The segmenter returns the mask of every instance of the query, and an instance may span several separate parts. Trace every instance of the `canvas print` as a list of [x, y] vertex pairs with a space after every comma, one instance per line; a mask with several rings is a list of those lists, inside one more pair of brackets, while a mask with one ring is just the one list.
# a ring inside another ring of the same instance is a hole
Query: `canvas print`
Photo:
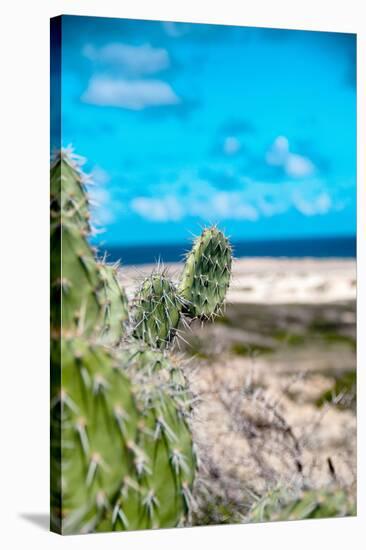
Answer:
[[50, 167], [51, 313], [51, 530], [63, 534], [70, 534], [352, 516], [356, 509], [356, 35], [345, 33], [71, 16], [51, 19], [51, 163]]

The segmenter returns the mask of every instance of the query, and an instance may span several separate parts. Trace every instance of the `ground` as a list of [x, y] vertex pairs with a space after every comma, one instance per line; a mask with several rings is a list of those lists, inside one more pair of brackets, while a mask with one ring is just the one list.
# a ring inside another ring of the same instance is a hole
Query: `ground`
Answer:
[[[342, 489], [354, 507], [356, 499], [356, 330], [355, 266], [353, 261], [301, 260], [240, 260], [236, 265], [225, 311], [215, 322], [203, 325], [197, 320], [180, 333], [179, 346], [185, 365], [185, 370], [196, 398], [193, 419], [193, 429], [200, 465], [196, 486], [197, 511], [193, 519], [196, 524], [246, 521], [254, 505], [280, 487], [295, 492], [322, 488], [333, 492]], [[152, 269], [123, 268], [120, 277], [132, 297], [138, 279]], [[177, 277], [178, 268], [175, 264], [168, 269]]]

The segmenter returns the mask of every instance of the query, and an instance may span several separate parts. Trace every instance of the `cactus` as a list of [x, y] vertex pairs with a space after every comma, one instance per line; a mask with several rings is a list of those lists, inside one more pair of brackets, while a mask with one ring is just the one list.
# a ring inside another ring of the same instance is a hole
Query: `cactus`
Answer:
[[342, 517], [351, 515], [355, 515], [356, 511], [354, 505], [350, 500], [346, 492], [341, 489], [331, 491], [326, 489], [312, 490], [306, 490], [295, 495], [291, 495], [281, 488], [278, 488], [264, 496], [259, 502], [254, 505], [250, 511], [248, 518], [249, 522], [276, 521], [295, 520], [336, 517]]
[[203, 319], [214, 317], [221, 309], [229, 282], [231, 265], [231, 248], [226, 238], [216, 227], [206, 229], [196, 242], [187, 258], [179, 288], [169, 279], [165, 271], [155, 271], [143, 281], [135, 296], [130, 315], [125, 291], [119, 286], [115, 267], [97, 261], [88, 240], [91, 233], [85, 179], [75, 159], [67, 152], [60, 152], [51, 165], [51, 490], [52, 527], [58, 532], [67, 533], [167, 527], [181, 525], [186, 521], [193, 503], [191, 492], [196, 466], [194, 447], [188, 421], [192, 410], [192, 398], [180, 361], [166, 352], [186, 315]]
[[[64, 533], [153, 528], [174, 526], [183, 521], [189, 510], [195, 461], [191, 437], [177, 393], [149, 374], [149, 384], [143, 383], [141, 377], [133, 377], [130, 363], [105, 348], [91, 344], [81, 338], [62, 339], [60, 354], [57, 341], [54, 345], [54, 362], [62, 356], [61, 380], [53, 379], [51, 396], [53, 439], [51, 466], [54, 470], [56, 480], [62, 463], [60, 482], [52, 491], [53, 512], [52, 520], [55, 527]], [[143, 362], [136, 353], [133, 361], [141, 363], [135, 372], [143, 374], [149, 361], [146, 355]], [[161, 363], [167, 363], [162, 356]], [[58, 505], [62, 500], [62, 510]]]
[[179, 287], [180, 293], [186, 302], [184, 313], [192, 318], [209, 319], [220, 313], [230, 281], [231, 274], [232, 250], [228, 241], [222, 232], [215, 227], [205, 229], [195, 241], [192, 249], [187, 255]]
[[192, 318], [209, 319], [220, 313], [230, 281], [232, 256], [231, 247], [223, 233], [214, 226], [204, 230], [202, 234], [195, 242], [191, 252], [187, 256], [178, 291], [172, 281], [168, 279], [165, 273], [154, 273], [145, 279], [135, 295], [133, 321], [133, 336], [156, 348], [166, 348], [172, 341], [177, 331], [180, 320], [184, 318], [182, 313]]
[[102, 263], [98, 264], [99, 272], [103, 285], [99, 293], [99, 298], [104, 311], [103, 326], [101, 337], [101, 341], [107, 345], [115, 345], [119, 343], [125, 333], [125, 327], [129, 317], [128, 310], [128, 302], [126, 294], [123, 288], [119, 285], [115, 267]]
[[184, 302], [178, 292], [174, 284], [164, 273], [155, 272], [143, 281], [135, 296], [134, 302], [133, 321], [133, 334], [135, 338], [139, 339], [155, 348], [166, 348], [173, 338], [176, 332], [181, 316], [181, 312]]
[[[154, 348], [165, 347], [173, 336], [179, 322], [182, 301], [174, 286], [164, 274], [155, 274], [141, 287], [141, 295], [135, 305], [134, 345], [126, 345], [117, 351], [104, 346], [115, 346], [126, 335], [125, 326], [128, 316], [126, 295], [120, 287], [114, 267], [98, 262], [88, 242], [90, 231], [87, 197], [82, 174], [68, 154], [61, 153], [53, 162], [51, 169], [51, 506], [52, 528], [58, 532], [67, 533], [167, 527], [184, 524], [192, 504], [191, 490], [195, 472], [195, 456], [187, 418], [191, 405], [190, 395], [185, 378], [178, 364], [172, 365], [167, 356], [139, 341], [139, 334]], [[144, 313], [145, 300], [156, 307]], [[143, 322], [138, 326], [135, 319], [140, 315]]]

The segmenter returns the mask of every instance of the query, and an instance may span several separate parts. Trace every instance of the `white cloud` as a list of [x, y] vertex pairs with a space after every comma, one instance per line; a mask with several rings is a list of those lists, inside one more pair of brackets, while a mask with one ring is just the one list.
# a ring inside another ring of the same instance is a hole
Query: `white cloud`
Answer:
[[151, 185], [148, 195], [132, 198], [128, 208], [146, 220], [159, 222], [170, 221], [178, 221], [188, 217], [197, 217], [208, 223], [214, 223], [229, 220], [240, 220], [254, 223], [261, 218], [267, 218], [281, 215], [290, 210], [295, 209], [305, 216], [323, 215], [334, 209], [337, 205], [323, 180], [311, 178], [297, 183], [296, 188], [290, 178], [279, 185], [275, 185], [242, 177], [243, 187], [235, 190], [226, 190], [218, 189], [207, 179], [203, 179], [196, 170], [182, 170], [175, 181], [167, 181]]
[[289, 144], [288, 139], [282, 136], [278, 136], [275, 140], [268, 152], [266, 154], [266, 160], [269, 165], [276, 166], [280, 166], [284, 165], [289, 154]]
[[255, 207], [248, 203], [242, 193], [234, 192], [215, 192], [208, 201], [201, 202], [198, 206], [197, 213], [203, 217], [212, 216], [214, 220], [235, 219], [241, 220], [256, 221], [258, 218], [258, 212]]
[[139, 46], [135, 46], [121, 43], [109, 43], [102, 47], [97, 48], [88, 43], [83, 49], [83, 55], [92, 61], [111, 65], [135, 76], [147, 74], [152, 74], [162, 70], [167, 69], [170, 65], [169, 53], [164, 48], [154, 48], [149, 44], [144, 44]]
[[300, 212], [306, 216], [311, 216], [324, 214], [328, 213], [332, 206], [332, 202], [330, 197], [328, 193], [324, 192], [311, 199], [305, 198], [298, 193], [295, 193], [293, 197], [293, 202], [296, 209]]
[[109, 173], [99, 166], [95, 165], [87, 179], [87, 191], [91, 208], [91, 222], [93, 227], [99, 232], [103, 231], [103, 227], [113, 224], [126, 210], [126, 206], [118, 197], [113, 189], [107, 186], [111, 179]]
[[295, 154], [290, 153], [286, 160], [285, 166], [285, 170], [288, 176], [293, 177], [305, 177], [313, 174], [315, 168], [312, 162], [308, 158]]
[[237, 138], [232, 136], [229, 136], [225, 139], [223, 147], [225, 154], [230, 156], [235, 154], [240, 150], [241, 146], [240, 142]]
[[275, 199], [269, 200], [268, 198], [259, 196], [258, 203], [258, 209], [263, 216], [267, 217], [271, 217], [280, 214], [284, 213], [288, 210], [289, 206], [288, 201], [286, 201], [284, 197], [276, 197]]
[[95, 105], [106, 106], [120, 107], [132, 110], [141, 110], [147, 107], [153, 106], [170, 105], [178, 104], [180, 100], [169, 84], [159, 80], [134, 80], [116, 79], [101, 75], [93, 77], [90, 81], [87, 89], [82, 96], [82, 101]]
[[87, 182], [87, 190], [91, 208], [92, 224], [95, 227], [107, 225], [113, 222], [115, 218], [112, 206], [113, 205], [112, 198], [105, 184], [107, 184], [110, 179], [109, 175], [105, 170], [98, 166], [95, 166], [91, 172]]
[[110, 177], [108, 173], [102, 168], [99, 166], [95, 166], [92, 171], [90, 175], [91, 179], [92, 182], [99, 185], [103, 185], [107, 183], [110, 181]]
[[88, 186], [88, 193], [91, 209], [91, 215], [92, 225], [98, 228], [112, 223], [115, 219], [114, 209], [115, 205], [108, 190], [101, 186], [97, 185]]
[[162, 25], [167, 35], [173, 38], [177, 38], [186, 34], [187, 30], [186, 26], [183, 26], [185, 25], [181, 23], [179, 24], [174, 22], [170, 22], [166, 21], [167, 22], [162, 22]]
[[161, 198], [145, 197], [137, 197], [132, 200], [130, 204], [131, 208], [142, 217], [148, 220], [157, 222], [174, 221], [180, 220], [183, 216], [183, 212], [181, 206], [176, 196], [172, 195], [173, 196], [166, 196]]
[[282, 167], [284, 171], [289, 177], [298, 178], [306, 177], [311, 175], [315, 172], [315, 167], [311, 160], [298, 154], [291, 153], [288, 139], [283, 136], [278, 136], [265, 156], [266, 161], [269, 165]]
[[161, 185], [155, 188], [155, 192], [159, 192], [159, 198], [155, 195], [154, 197], [140, 196], [131, 200], [130, 208], [144, 218], [151, 221], [178, 221], [186, 217], [199, 217], [212, 223], [222, 220], [229, 219], [255, 221], [259, 218], [259, 213], [255, 206], [247, 201], [243, 192], [220, 192], [211, 186], [207, 181], [192, 177], [189, 181], [185, 180], [188, 174], [183, 174], [180, 180], [174, 183]]

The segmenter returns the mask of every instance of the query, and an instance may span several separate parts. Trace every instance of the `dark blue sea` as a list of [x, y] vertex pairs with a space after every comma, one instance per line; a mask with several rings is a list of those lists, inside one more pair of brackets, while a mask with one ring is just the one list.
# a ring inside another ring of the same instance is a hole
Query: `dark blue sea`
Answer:
[[[356, 237], [349, 237], [315, 238], [298, 239], [232, 242], [235, 257], [277, 257], [300, 258], [308, 257], [319, 258], [356, 258]], [[107, 261], [112, 262], [120, 260], [123, 265], [132, 265], [157, 262], [160, 258], [164, 263], [179, 261], [189, 248], [186, 243], [182, 244], [164, 244], [144, 245], [99, 247], [99, 254], [107, 253]]]

